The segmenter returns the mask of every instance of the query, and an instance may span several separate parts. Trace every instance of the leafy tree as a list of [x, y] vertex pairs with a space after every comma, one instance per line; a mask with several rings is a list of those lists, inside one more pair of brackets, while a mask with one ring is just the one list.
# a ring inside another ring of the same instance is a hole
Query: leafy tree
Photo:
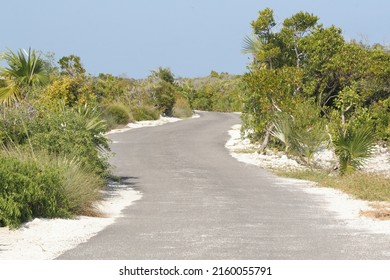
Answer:
[[[248, 40], [248, 36], [246, 39], [247, 46], [247, 50], [252, 50], [254, 57], [254, 65], [258, 68], [272, 68], [279, 65], [278, 64], [281, 55], [281, 51], [278, 40], [273, 31], [273, 30], [276, 25], [272, 9], [267, 8], [259, 12], [259, 15], [257, 19], [251, 23], [253, 29], [254, 37]], [[260, 45], [262, 46], [260, 49]], [[244, 48], [245, 51], [245, 45]]]
[[158, 70], [156, 70], [152, 71], [152, 76], [153, 76], [161, 80], [173, 85], [175, 81], [174, 75], [173, 74], [169, 68], [167, 68], [159, 67]]
[[135, 86], [133, 81], [128, 79], [114, 76], [110, 74], [99, 74], [99, 76], [95, 79], [93, 87], [96, 94], [99, 99], [112, 102], [113, 101], [126, 98], [128, 94], [129, 95], [131, 88]]
[[[305, 58], [305, 54], [302, 44], [306, 34], [307, 34], [316, 27], [319, 18], [311, 14], [304, 12], [299, 12], [290, 18], [285, 19], [283, 23], [283, 27], [279, 35], [283, 43], [283, 47], [282, 49], [285, 54], [287, 61], [290, 59], [292, 60], [290, 63], [295, 60], [296, 62], [296, 67], [300, 67], [302, 62]], [[289, 55], [290, 51], [293, 50], [293, 56]]]
[[165, 115], [170, 116], [172, 115], [173, 106], [174, 106], [176, 99], [176, 89], [174, 85], [163, 80], [164, 81], [161, 81], [153, 88], [152, 93], [155, 98], [157, 108], [162, 111]]
[[174, 76], [169, 68], [165, 68], [160, 67], [157, 71], [152, 71], [151, 79], [157, 79], [157, 83], [151, 91], [151, 94], [156, 103], [156, 107], [166, 115], [171, 117], [172, 113], [173, 107], [176, 101], [176, 97], [178, 93], [177, 88], [175, 84]]
[[[244, 75], [243, 80], [245, 87], [243, 98], [244, 105], [243, 112], [243, 129], [252, 129], [253, 133], [252, 138], [258, 140], [262, 138], [268, 139], [272, 124], [271, 120], [273, 115], [277, 112], [291, 113], [291, 109], [297, 103], [302, 101], [301, 91], [303, 73], [301, 69], [294, 67], [285, 67], [277, 69], [264, 69], [253, 71]], [[265, 149], [266, 143], [264, 141], [263, 145]]]
[[75, 55], [68, 55], [70, 56], [65, 56], [61, 58], [58, 62], [60, 66], [62, 75], [63, 74], [68, 75], [72, 77], [82, 76], [85, 75], [86, 71], [82, 65], [80, 57]]

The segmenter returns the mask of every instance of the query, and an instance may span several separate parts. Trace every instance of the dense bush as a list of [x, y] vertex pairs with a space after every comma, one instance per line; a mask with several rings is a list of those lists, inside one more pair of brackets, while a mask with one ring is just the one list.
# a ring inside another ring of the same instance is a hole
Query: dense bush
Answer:
[[[239, 76], [234, 76], [226, 74], [219, 74], [215, 72], [209, 76], [203, 78], [185, 79], [186, 84], [183, 88], [187, 87], [186, 91], [190, 103], [193, 109], [209, 111], [230, 112], [237, 111], [241, 111], [242, 103], [240, 99], [241, 87], [241, 81]], [[190, 84], [193, 89], [188, 89], [189, 85]]]
[[119, 125], [123, 125], [127, 124], [132, 121], [132, 117], [130, 113], [129, 114], [129, 109], [125, 106], [121, 104], [116, 103], [114, 104], [110, 104], [104, 107], [104, 119], [109, 120], [110, 124], [109, 126], [112, 127]]
[[0, 226], [5, 226], [16, 227], [21, 223], [36, 217], [52, 218], [57, 217], [69, 217], [75, 214], [86, 214], [90, 215], [96, 213], [94, 206], [94, 202], [100, 197], [99, 191], [103, 184], [103, 180], [99, 177], [82, 168], [76, 160], [69, 160], [62, 156], [58, 157], [49, 155], [45, 152], [22, 150], [8, 150], [0, 153], [0, 180], [1, 184], [0, 193]]
[[89, 77], [81, 76], [74, 77], [66, 76], [60, 76], [54, 78], [51, 84], [46, 87], [37, 98], [41, 101], [49, 104], [53, 103], [55, 104], [60, 101], [69, 106], [76, 106], [88, 104], [95, 104], [97, 98], [95, 93], [93, 90], [92, 82]]
[[30, 137], [30, 142], [34, 148], [49, 151], [50, 154], [59, 155], [65, 155], [76, 158], [81, 161], [83, 167], [103, 176], [108, 174], [109, 165], [107, 155], [109, 150], [108, 141], [103, 134], [106, 130], [106, 126], [96, 114], [99, 114], [94, 111], [83, 111], [83, 109], [66, 109], [59, 111], [47, 112], [43, 115], [35, 119], [29, 126], [31, 130]]
[[70, 214], [65, 196], [63, 190], [61, 174], [58, 169], [53, 166], [42, 164], [30, 158], [20, 159], [1, 153], [0, 156], [0, 181], [2, 185], [0, 189], [0, 226], [9, 226], [14, 227], [34, 217], [68, 217]]
[[155, 96], [156, 100], [156, 106], [163, 114], [167, 116], [171, 116], [174, 104], [175, 104], [177, 91], [176, 93], [176, 91], [175, 86], [165, 81], [161, 81], [153, 88], [152, 93], [152, 95]]
[[159, 119], [160, 115], [160, 111], [155, 108], [151, 106], [135, 106], [131, 108], [131, 113], [135, 121], [148, 120], [155, 120]]
[[82, 162], [83, 167], [87, 168], [97, 174], [104, 176], [108, 175], [109, 171], [108, 154], [109, 149], [108, 140], [103, 134], [106, 130], [106, 123], [101, 119], [98, 110], [86, 107], [70, 108], [60, 106], [54, 109], [26, 107], [21, 106], [17, 109], [7, 109], [2, 116], [2, 127], [0, 130], [3, 131], [3, 144], [8, 147], [13, 147], [17, 145], [31, 146], [35, 149], [48, 151], [52, 155], [64, 155], [76, 158]]
[[[379, 45], [369, 46], [355, 42], [345, 42], [340, 29], [334, 26], [326, 28], [318, 22], [318, 17], [304, 12], [299, 12], [279, 24], [275, 20], [272, 10], [268, 8], [259, 12], [259, 17], [251, 23], [254, 35], [245, 39], [244, 51], [251, 54], [253, 59], [248, 72], [243, 77], [244, 90], [242, 94], [243, 106], [242, 115], [243, 129], [251, 133], [251, 140], [262, 143], [262, 150], [266, 146], [271, 134], [279, 141], [287, 152], [294, 152], [304, 156], [305, 161], [310, 165], [310, 158], [315, 151], [329, 136], [334, 141], [329, 141], [336, 150], [340, 163], [340, 173], [359, 167], [360, 160], [368, 156], [372, 143], [379, 140], [388, 142], [390, 122], [389, 116], [390, 104], [389, 76], [390, 70], [390, 51]], [[318, 108], [313, 111], [307, 102], [311, 101]], [[368, 126], [371, 130], [358, 130]]]

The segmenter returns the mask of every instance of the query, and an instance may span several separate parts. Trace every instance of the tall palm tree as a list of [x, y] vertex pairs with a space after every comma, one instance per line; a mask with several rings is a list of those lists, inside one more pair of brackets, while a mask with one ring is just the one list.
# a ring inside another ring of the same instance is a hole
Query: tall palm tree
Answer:
[[24, 50], [19, 50], [16, 54], [10, 50], [7, 52], [2, 54], [0, 58], [6, 61], [9, 67], [0, 67], [0, 77], [1, 81], [0, 86], [0, 102], [8, 105], [16, 101], [22, 100], [28, 96], [28, 94], [33, 87], [47, 84], [49, 81], [49, 76], [46, 70], [44, 62], [35, 51], [29, 48], [28, 52]]

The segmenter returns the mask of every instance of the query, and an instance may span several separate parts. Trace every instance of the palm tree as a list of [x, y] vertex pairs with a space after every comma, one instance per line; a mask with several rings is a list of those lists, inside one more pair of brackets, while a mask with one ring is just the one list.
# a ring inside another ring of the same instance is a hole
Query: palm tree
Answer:
[[338, 137], [334, 140], [335, 152], [339, 159], [339, 171], [341, 175], [345, 174], [358, 169], [364, 164], [366, 159], [370, 157], [372, 154], [375, 143], [376, 135], [373, 133], [371, 128], [362, 126], [364, 127], [355, 128], [349, 127], [339, 133]]
[[19, 101], [28, 97], [29, 92], [33, 87], [47, 84], [49, 81], [49, 76], [46, 70], [44, 62], [36, 53], [35, 51], [30, 48], [28, 52], [24, 50], [19, 50], [16, 54], [10, 50], [7, 52], [2, 54], [0, 58], [6, 61], [9, 67], [0, 67], [0, 77], [1, 81], [0, 86], [0, 102], [9, 105], [16, 101]]

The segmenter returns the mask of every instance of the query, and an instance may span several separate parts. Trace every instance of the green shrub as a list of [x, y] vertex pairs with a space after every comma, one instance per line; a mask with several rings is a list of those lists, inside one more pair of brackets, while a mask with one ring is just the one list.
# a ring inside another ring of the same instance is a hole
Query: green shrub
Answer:
[[58, 169], [50, 165], [41, 164], [33, 159], [22, 159], [13, 157], [8, 155], [0, 154], [0, 179], [2, 186], [0, 189], [0, 226], [7, 226], [16, 227], [21, 223], [29, 220], [34, 217], [46, 217], [50, 218], [57, 217], [69, 217], [68, 205], [63, 191], [61, 174]]
[[105, 124], [98, 118], [91, 116], [87, 116], [78, 110], [72, 109], [64, 109], [63, 111], [57, 112], [48, 112], [34, 122], [29, 125], [30, 131], [30, 139], [29, 143], [37, 150], [44, 150], [54, 155], [65, 155], [69, 157], [76, 158], [81, 162], [83, 167], [93, 172], [102, 176], [107, 176], [109, 168], [108, 157], [109, 146], [108, 145], [108, 140], [103, 134], [106, 130]]
[[153, 107], [149, 106], [135, 106], [131, 108], [131, 113], [135, 121], [150, 120], [155, 120], [159, 119], [160, 115], [160, 111]]
[[132, 121], [132, 117], [128, 111], [126, 107], [121, 104], [111, 104], [104, 108], [104, 117], [114, 121], [115, 125], [123, 125], [127, 124]]
[[108, 140], [104, 135], [107, 129], [106, 123], [101, 119], [99, 111], [95, 108], [84, 107], [74, 108], [60, 107], [53, 109], [40, 108], [39, 110], [35, 109], [28, 109], [22, 107], [15, 109], [9, 109], [3, 116], [3, 126], [1, 130], [3, 131], [3, 144], [7, 147], [13, 147], [16, 145], [22, 145], [31, 146], [36, 150], [43, 150], [55, 155], [63, 155], [80, 160], [83, 166], [93, 172], [102, 176], [107, 176], [109, 172], [108, 153], [109, 151]]
[[8, 150], [0, 152], [0, 180], [2, 183], [2, 188], [0, 188], [0, 226], [5, 226], [16, 227], [20, 224], [36, 217], [51, 218], [56, 218], [60, 217], [65, 218], [70, 217], [75, 214], [88, 215], [95, 215], [97, 212], [93, 205], [100, 197], [100, 190], [105, 182], [100, 177], [82, 168], [81, 163], [75, 159], [70, 160], [63, 156], [56, 156], [50, 155], [46, 152], [35, 151], [33, 152], [26, 149]]
[[152, 95], [156, 97], [156, 105], [159, 110], [164, 114], [171, 117], [173, 108], [176, 100], [176, 95], [177, 91], [174, 85], [163, 80], [158, 83], [158, 84], [152, 91]]
[[27, 106], [21, 106], [18, 108], [0, 108], [0, 142], [7, 146], [9, 146], [12, 142], [12, 146], [15, 142], [15, 144], [26, 143], [27, 139], [26, 127], [25, 126], [33, 120], [36, 115], [36, 111], [32, 108], [28, 108]]

